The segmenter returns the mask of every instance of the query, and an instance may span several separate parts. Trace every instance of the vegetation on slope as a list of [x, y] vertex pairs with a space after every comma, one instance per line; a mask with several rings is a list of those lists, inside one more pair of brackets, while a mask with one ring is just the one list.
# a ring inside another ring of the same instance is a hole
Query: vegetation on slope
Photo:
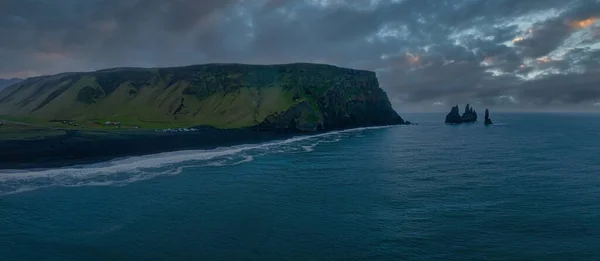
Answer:
[[3, 88], [19, 82], [23, 80], [19, 78], [15, 78], [5, 79], [0, 78], [0, 89], [2, 89]]
[[121, 123], [123, 127], [157, 128], [188, 127], [200, 125], [209, 125], [221, 128], [235, 128], [255, 126], [262, 128], [284, 128], [310, 131], [327, 128], [404, 123], [402, 119], [393, 111], [385, 93], [379, 88], [375, 73], [316, 64], [256, 65], [230, 64], [207, 64], [182, 67], [148, 69], [136, 68], [118, 68], [87, 73], [67, 73], [50, 76], [31, 78], [0, 91], [0, 117], [10, 117], [14, 119], [25, 119], [29, 122], [54, 125], [64, 122], [74, 122], [81, 128], [115, 128], [102, 124], [107, 121]]

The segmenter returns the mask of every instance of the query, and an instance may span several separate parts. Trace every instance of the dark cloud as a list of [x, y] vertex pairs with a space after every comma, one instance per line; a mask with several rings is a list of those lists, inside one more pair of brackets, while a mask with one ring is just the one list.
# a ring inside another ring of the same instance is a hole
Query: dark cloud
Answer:
[[[579, 74], [557, 74], [546, 77], [540, 80], [523, 83], [520, 87], [520, 93], [522, 98], [546, 105], [559, 104], [570, 104], [574, 103], [577, 104], [587, 102], [597, 102], [600, 98], [600, 85], [598, 79], [598, 72], [590, 72]], [[552, 92], [552, 96], [547, 94]]]
[[535, 24], [533, 29], [532, 36], [516, 43], [516, 44], [520, 49], [525, 57], [532, 58], [537, 58], [548, 54], [560, 46], [572, 32], [572, 29], [560, 19], [554, 19], [548, 22], [543, 22]]
[[447, 109], [439, 104], [470, 103], [508, 108], [593, 105], [600, 102], [599, 88], [600, 56], [600, 2], [591, 0], [397, 0], [362, 1], [338, 0], [202, 0], [90, 0], [86, 1], [0, 0], [0, 37], [7, 40], [0, 41], [0, 77], [24, 77], [68, 71], [85, 71], [117, 66], [170, 66], [214, 62], [268, 63], [319, 62], [376, 71], [381, 85], [400, 110], [415, 108]]

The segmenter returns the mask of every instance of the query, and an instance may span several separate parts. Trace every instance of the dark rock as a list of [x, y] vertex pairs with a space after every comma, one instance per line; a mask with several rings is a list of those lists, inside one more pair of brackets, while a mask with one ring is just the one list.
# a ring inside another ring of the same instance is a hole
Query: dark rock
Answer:
[[468, 104], [467, 104], [465, 108], [465, 111], [462, 116], [462, 122], [467, 123], [472, 122], [476, 122], [477, 120], [477, 114], [475, 110]]
[[296, 105], [284, 112], [267, 116], [264, 121], [257, 125], [254, 129], [261, 130], [282, 130], [306, 132], [312, 132], [321, 130], [323, 127], [323, 122], [320, 118], [316, 116], [317, 112], [307, 100]]
[[493, 123], [489, 117], [489, 111], [487, 108], [485, 111], [485, 120], [484, 124], [487, 125], [493, 124]]
[[465, 111], [461, 116], [458, 105], [452, 107], [451, 111], [447, 114], [446, 118], [445, 123], [454, 124], [467, 123], [476, 122], [477, 120], [477, 114], [475, 110], [468, 104], [467, 104], [465, 108]]
[[324, 77], [314, 84], [324, 86], [318, 87], [305, 84], [296, 86], [297, 97], [305, 100], [295, 104], [286, 111], [270, 114], [254, 128], [260, 130], [276, 130], [306, 132], [374, 126], [391, 125], [403, 125], [407, 123], [392, 107], [387, 95], [379, 86], [376, 76], [374, 72], [343, 69], [335, 69], [335, 73], [345, 77], [334, 78], [333, 84], [321, 84], [328, 79]]
[[454, 124], [458, 124], [463, 123], [463, 120], [460, 114], [458, 105], [452, 107], [451, 112], [447, 114], [446, 118], [445, 123]]

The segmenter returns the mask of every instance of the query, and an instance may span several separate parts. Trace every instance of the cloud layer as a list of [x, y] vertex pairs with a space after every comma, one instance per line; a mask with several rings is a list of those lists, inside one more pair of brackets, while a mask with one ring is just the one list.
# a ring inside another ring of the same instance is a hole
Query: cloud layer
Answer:
[[0, 78], [25, 77], [69, 71], [83, 71], [126, 66], [157, 67], [216, 62], [259, 63], [316, 62], [376, 71], [383, 87], [400, 110], [446, 110], [451, 104], [468, 102], [494, 108], [515, 109], [571, 109], [600, 110], [600, 0], [299, 0], [89, 0], [85, 1], [5, 0], [0, 2], [0, 40], [0, 73]]

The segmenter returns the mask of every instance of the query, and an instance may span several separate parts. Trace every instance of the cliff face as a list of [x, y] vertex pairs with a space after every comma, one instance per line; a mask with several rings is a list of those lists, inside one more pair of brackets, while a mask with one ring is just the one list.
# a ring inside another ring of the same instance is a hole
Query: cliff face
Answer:
[[404, 120], [393, 110], [386, 94], [379, 86], [375, 73], [319, 64], [253, 65], [233, 64], [208, 64], [182, 67], [146, 69], [140, 68], [119, 68], [86, 73], [68, 73], [50, 76], [31, 78], [0, 91], [0, 115], [31, 119], [41, 122], [69, 120], [93, 128], [98, 122], [115, 121], [121, 122], [123, 127], [157, 128], [168, 127], [188, 127], [200, 125], [208, 125], [220, 128], [237, 128], [252, 127], [258, 129], [282, 129], [296, 131], [309, 131], [379, 125], [404, 124]]
[[256, 126], [260, 129], [269, 129], [282, 127], [304, 131], [315, 131], [319, 130], [379, 125], [405, 124], [404, 120], [393, 110], [386, 94], [379, 86], [375, 73], [366, 71], [348, 70], [339, 70], [336, 75], [329, 79], [325, 76], [311, 76], [312, 82], [305, 84], [299, 84], [293, 87], [293, 98], [300, 101], [283, 113], [275, 113], [266, 117], [264, 121]]

